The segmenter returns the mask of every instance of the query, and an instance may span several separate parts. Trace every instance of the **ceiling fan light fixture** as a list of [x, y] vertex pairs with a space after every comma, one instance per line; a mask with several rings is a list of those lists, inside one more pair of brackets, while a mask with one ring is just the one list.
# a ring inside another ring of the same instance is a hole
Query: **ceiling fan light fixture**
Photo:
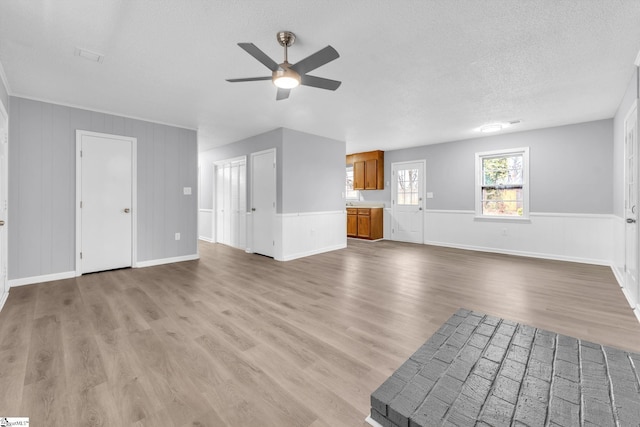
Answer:
[[282, 63], [279, 70], [273, 71], [272, 76], [272, 80], [275, 86], [279, 88], [286, 89], [291, 89], [299, 86], [301, 82], [301, 78], [299, 74], [293, 70], [289, 68], [287, 63]]

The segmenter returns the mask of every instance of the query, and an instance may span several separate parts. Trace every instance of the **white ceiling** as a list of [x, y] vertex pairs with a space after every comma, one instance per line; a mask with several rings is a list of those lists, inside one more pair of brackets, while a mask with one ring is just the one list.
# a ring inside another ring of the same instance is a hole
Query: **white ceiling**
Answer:
[[[226, 144], [282, 126], [347, 142], [347, 152], [406, 147], [476, 137], [480, 126], [488, 122], [522, 120], [508, 131], [532, 129], [613, 117], [627, 86], [640, 48], [640, 0], [267, 0], [31, 0], [0, 2], [0, 57], [12, 94], [198, 129], [201, 150]], [[275, 101], [275, 88], [270, 82], [228, 83], [225, 78], [268, 76], [270, 71], [237, 46], [236, 42], [252, 42], [279, 63], [284, 55], [274, 36], [278, 30], [292, 30], [298, 37], [288, 55], [292, 64], [330, 44], [342, 57], [310, 73], [344, 82], [336, 92], [304, 87], [294, 89], [289, 100]], [[93, 63], [73, 55], [76, 47], [105, 54], [103, 63]]]

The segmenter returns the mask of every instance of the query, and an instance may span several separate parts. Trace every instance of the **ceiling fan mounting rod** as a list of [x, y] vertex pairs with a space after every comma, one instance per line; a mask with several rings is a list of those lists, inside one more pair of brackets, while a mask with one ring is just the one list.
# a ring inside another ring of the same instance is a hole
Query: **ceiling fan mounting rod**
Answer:
[[288, 62], [288, 47], [294, 44], [296, 36], [293, 32], [287, 31], [281, 31], [277, 33], [277, 39], [280, 45], [284, 47], [285, 54], [284, 55], [284, 62]]

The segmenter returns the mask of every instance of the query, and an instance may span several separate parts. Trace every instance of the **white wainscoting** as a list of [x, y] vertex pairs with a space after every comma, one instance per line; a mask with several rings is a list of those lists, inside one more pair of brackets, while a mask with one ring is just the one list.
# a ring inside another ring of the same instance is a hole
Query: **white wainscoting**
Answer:
[[425, 215], [425, 243], [427, 244], [525, 256], [611, 266], [613, 261], [614, 247], [613, 230], [614, 232], [614, 215], [547, 213], [530, 213], [530, 221], [516, 221], [500, 220], [496, 221], [476, 220], [474, 211], [434, 210], [426, 210]]
[[323, 212], [289, 213], [276, 215], [275, 236], [282, 236], [281, 241], [276, 237], [276, 251], [275, 260], [286, 261], [347, 247], [346, 232], [346, 211], [326, 211]]
[[214, 214], [212, 209], [199, 209], [198, 214], [198, 229], [199, 239], [209, 242], [215, 242], [213, 231], [213, 220]]

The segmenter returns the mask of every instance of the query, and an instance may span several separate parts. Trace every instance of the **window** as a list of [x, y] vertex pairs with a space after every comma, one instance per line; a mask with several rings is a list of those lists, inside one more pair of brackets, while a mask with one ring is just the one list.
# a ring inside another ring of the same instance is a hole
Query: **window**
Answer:
[[352, 165], [347, 165], [346, 170], [346, 185], [345, 198], [348, 200], [359, 200], [359, 194], [358, 190], [353, 190], [354, 178], [354, 171]]
[[481, 153], [476, 153], [476, 217], [523, 218], [528, 218], [529, 211], [528, 188], [528, 147], [518, 149], [497, 151]]
[[397, 205], [418, 205], [419, 201], [418, 177], [418, 169], [401, 169], [397, 171]]

